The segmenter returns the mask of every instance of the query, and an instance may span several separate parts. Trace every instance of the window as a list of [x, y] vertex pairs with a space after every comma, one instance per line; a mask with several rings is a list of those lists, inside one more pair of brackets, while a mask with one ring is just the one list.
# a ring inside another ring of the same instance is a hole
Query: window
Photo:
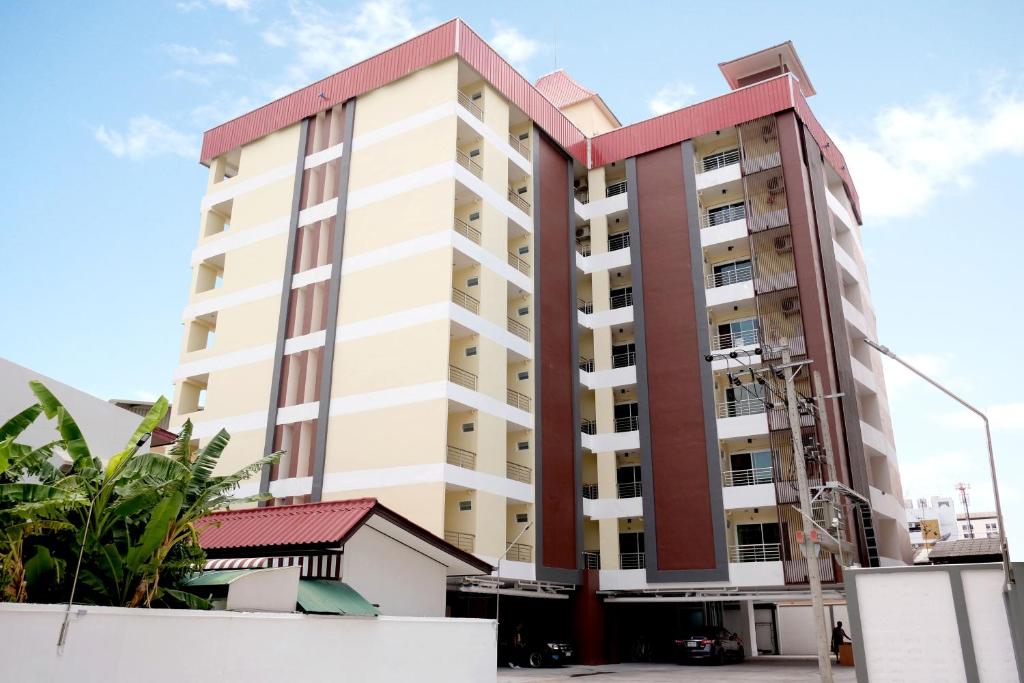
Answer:
[[737, 545], [743, 545], [778, 544], [781, 540], [779, 523], [766, 523], [736, 524], [736, 530]]
[[745, 206], [743, 202], [733, 202], [708, 209], [707, 214], [707, 222], [709, 227], [725, 224], [734, 221], [745, 218]]
[[529, 308], [528, 306], [519, 307], [517, 312], [519, 316], [524, 316], [528, 314], [529, 312]]
[[720, 349], [730, 348], [758, 343], [758, 334], [759, 328], [757, 318], [751, 318], [718, 325], [718, 343]]
[[527, 523], [528, 519], [527, 513], [516, 513], [516, 523], [522, 524]]
[[523, 245], [518, 248], [518, 254], [521, 255], [525, 255], [529, 253], [530, 249], [528, 245]]
[[479, 276], [474, 276], [467, 279], [466, 283], [467, 287], [474, 287], [479, 285]]
[[909, 531], [914, 532], [921, 532], [921, 522], [910, 522], [908, 526]]
[[529, 135], [528, 131], [523, 133], [519, 134], [518, 139], [521, 141], [529, 139]]
[[732, 485], [736, 486], [768, 483], [772, 482], [772, 456], [769, 450], [755, 452], [735, 453], [730, 455], [730, 469], [732, 473]]
[[638, 431], [638, 403], [632, 402], [630, 403], [622, 403], [614, 405], [614, 420], [615, 432], [620, 433], [634, 431]]
[[465, 500], [463, 501], [459, 501], [459, 512], [472, 511], [472, 502], [469, 500]]
[[517, 442], [517, 446], [518, 450], [528, 450], [529, 448], [529, 442], [527, 441], [519, 441], [521, 442]]
[[632, 290], [631, 286], [620, 288], [615, 288], [610, 291], [610, 304], [612, 309], [617, 309], [633, 305]]
[[527, 193], [527, 187], [525, 186], [520, 186], [522, 187], [518, 188], [517, 193], [521, 195]]
[[477, 354], [477, 347], [473, 346], [465, 348], [465, 355], [468, 357], [476, 356]]
[[472, 423], [466, 423], [462, 424], [461, 428], [462, 432], [467, 433], [473, 432], [475, 429], [475, 424], [471, 422]]
[[636, 364], [635, 347], [635, 343], [629, 342], [628, 343], [612, 345], [612, 368], [619, 368], [632, 366]]
[[523, 381], [529, 379], [529, 372], [527, 371], [522, 371], [517, 374], [517, 376], [518, 380]]
[[473, 212], [469, 214], [469, 221], [475, 221], [479, 220], [480, 216], [480, 212], [476, 211], [478, 212]]
[[476, 101], [478, 101], [482, 99], [482, 92], [476, 92], [471, 95], [471, 100]]
[[636, 498], [642, 496], [641, 485], [641, 467], [637, 464], [618, 467], [616, 472], [617, 484], [617, 498]]
[[478, 149], [472, 149], [474, 150], [470, 150], [469, 155], [470, 158], [475, 158], [479, 156], [480, 156], [480, 150]]
[[716, 287], [743, 282], [750, 280], [752, 276], [752, 266], [750, 258], [729, 263], [720, 264], [713, 267], [713, 278], [714, 286]]

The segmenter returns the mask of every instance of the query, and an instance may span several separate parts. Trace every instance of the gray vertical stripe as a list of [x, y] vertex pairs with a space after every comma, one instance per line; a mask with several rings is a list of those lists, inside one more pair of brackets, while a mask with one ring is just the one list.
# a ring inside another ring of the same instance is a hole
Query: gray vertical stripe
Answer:
[[575, 239], [575, 212], [573, 159], [567, 158], [567, 189], [568, 205], [567, 228], [569, 261], [567, 265], [570, 270], [570, 293], [569, 297], [571, 333], [571, 341], [570, 345], [573, 355], [569, 360], [572, 370], [572, 415], [574, 466], [574, 495], [576, 515], [576, 570], [582, 569], [582, 553], [584, 549], [584, 520], [582, 502], [582, 477], [583, 461], [582, 434], [580, 428], [581, 409], [580, 404], [580, 377], [577, 359], [579, 344], [577, 277]]
[[352, 145], [356, 99], [352, 98], [344, 104], [343, 155], [340, 162], [337, 199], [337, 213], [332, 254], [332, 263], [325, 334], [325, 344], [322, 356], [321, 376], [311, 495], [311, 501], [316, 502], [321, 501], [324, 476], [334, 360], [338, 319], [346, 220], [348, 187], [353, 151]]
[[[294, 263], [305, 161], [305, 154], [310, 122], [308, 118], [301, 122], [293, 188], [293, 193], [282, 286], [273, 369], [272, 373], [270, 398], [265, 436], [265, 454], [273, 452], [280, 395], [285, 343], [287, 335], [287, 324], [291, 293]], [[261, 495], [269, 493], [271, 466], [267, 464], [261, 472], [260, 490]], [[265, 500], [260, 505], [265, 505]]]
[[974, 647], [961, 572], [953, 570], [948, 573], [953, 603], [959, 635], [961, 649], [965, 672], [968, 683], [979, 683], [980, 679], [976, 659]]
[[533, 285], [534, 299], [531, 303], [533, 322], [534, 358], [533, 368], [534, 388], [534, 470], [535, 570], [537, 578], [541, 577], [543, 565], [543, 505], [542, 501], [543, 477], [542, 420], [542, 375], [543, 365], [540, 354], [542, 331], [540, 309], [537, 301], [540, 293], [541, 280], [540, 275], [544, 264], [540, 246], [540, 135], [539, 131], [535, 126], [532, 137], [533, 184], [532, 190], [533, 204]]

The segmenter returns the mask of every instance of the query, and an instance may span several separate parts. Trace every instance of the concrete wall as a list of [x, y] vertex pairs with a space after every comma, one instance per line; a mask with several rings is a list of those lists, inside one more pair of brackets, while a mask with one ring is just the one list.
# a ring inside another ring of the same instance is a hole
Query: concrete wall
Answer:
[[496, 643], [494, 625], [490, 620], [393, 617], [361, 618], [281, 614], [77, 607], [62, 655], [57, 652], [56, 643], [64, 612], [59, 605], [0, 604], [0, 653], [4, 680], [41, 682], [74, 680], [80, 683], [133, 683], [143, 678], [149, 683], [196, 681], [340, 680], [357, 681], [496, 681]]

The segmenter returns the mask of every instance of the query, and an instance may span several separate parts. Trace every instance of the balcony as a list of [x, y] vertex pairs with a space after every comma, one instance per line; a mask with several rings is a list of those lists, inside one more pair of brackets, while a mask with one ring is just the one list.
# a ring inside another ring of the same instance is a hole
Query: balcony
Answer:
[[645, 553], [631, 552], [633, 553], [620, 553], [619, 558], [620, 569], [626, 570], [633, 569], [645, 569]]
[[528, 484], [532, 484], [532, 469], [529, 467], [510, 462], [506, 464], [506, 475], [508, 479]]
[[770, 544], [758, 544], [730, 545], [728, 549], [729, 563], [735, 563], [766, 562], [776, 562], [781, 561], [781, 544], [777, 543]]
[[696, 186], [699, 191], [725, 183], [735, 181], [741, 177], [740, 166], [740, 150], [735, 148], [708, 155], [695, 162]]
[[481, 244], [481, 239], [482, 235], [480, 231], [458, 218], [454, 219], [453, 227], [454, 231], [473, 242], [477, 244]]
[[445, 541], [466, 552], [474, 553], [475, 543], [475, 534], [445, 530], [444, 535]]
[[509, 144], [512, 148], [514, 150], [528, 160], [530, 160], [531, 154], [530, 146], [528, 145], [526, 140], [521, 140], [516, 136], [510, 133], [509, 138]]
[[756, 346], [759, 342], [759, 337], [758, 330], [745, 330], [740, 332], [716, 335], [712, 335], [710, 340], [712, 350], [717, 351], [724, 351], [730, 349], [748, 346]]
[[598, 484], [594, 483], [588, 484], [582, 484], [582, 498], [589, 500], [596, 500], [599, 496]]
[[601, 566], [600, 561], [600, 553], [597, 551], [582, 551], [582, 565], [583, 569], [594, 569], [599, 570]]
[[769, 432], [768, 417], [765, 404], [761, 399], [751, 397], [717, 403], [716, 408], [718, 435], [719, 439], [749, 438], [754, 436], [765, 435]]
[[628, 307], [633, 305], [633, 294], [631, 288], [618, 294], [611, 295], [609, 300], [610, 308], [613, 310]]
[[720, 272], [708, 274], [705, 279], [706, 289], [705, 295], [707, 308], [715, 310], [742, 301], [753, 298], [755, 293], [752, 278], [752, 265], [748, 262], [722, 269]]
[[746, 210], [743, 201], [731, 204], [704, 210], [700, 212], [699, 220], [701, 229], [712, 228], [718, 226], [723, 226], [738, 221], [745, 220], [746, 216]]
[[469, 389], [473, 390], [477, 389], [478, 380], [477, 375], [458, 367], [454, 365], [449, 365], [449, 381]]
[[586, 187], [575, 189], [574, 194], [575, 198], [579, 203], [584, 205], [588, 204], [590, 200], [589, 195], [589, 189]]
[[773, 482], [773, 466], [759, 468], [736, 470], [727, 470], [722, 472], [723, 486], [727, 487], [740, 486], [750, 486], [771, 483]]
[[526, 341], [530, 341], [530, 329], [522, 323], [510, 317], [507, 320], [507, 330]]
[[476, 462], [476, 453], [468, 450], [448, 445], [447, 448], [446, 463], [467, 469], [474, 470]]
[[516, 254], [511, 251], [507, 252], [508, 260], [508, 264], [524, 275], [529, 276], [531, 272], [531, 268], [528, 263]]
[[630, 248], [630, 232], [621, 232], [614, 234], [608, 236], [608, 251], [616, 251], [622, 249]]
[[480, 304], [479, 300], [459, 289], [453, 287], [452, 294], [452, 301], [458, 305], [466, 309], [475, 314], [479, 314], [479, 308]]
[[621, 499], [636, 498], [640, 498], [642, 495], [642, 487], [641, 482], [637, 481], [632, 482], [619, 482], [617, 485], [617, 497]]
[[709, 289], [719, 288], [741, 283], [752, 281], [752, 264], [746, 263], [731, 269], [716, 273], [706, 275], [706, 288]]
[[595, 420], [589, 419], [582, 419], [580, 427], [582, 433], [593, 436], [597, 434], [597, 424]]
[[456, 151], [457, 162], [472, 173], [478, 178], [482, 178], [482, 166], [460, 150]]
[[611, 355], [611, 363], [613, 369], [634, 366], [636, 365], [636, 354], [634, 350]]
[[593, 303], [582, 299], [577, 299], [577, 308], [579, 312], [586, 314], [593, 314]]
[[578, 363], [580, 370], [586, 372], [595, 372], [595, 362], [593, 358], [586, 358], [580, 357]]
[[615, 433], [624, 433], [638, 431], [638, 416], [632, 416], [618, 417], [614, 419], [614, 429]]
[[591, 243], [588, 238], [587, 240], [576, 239], [576, 251], [582, 256], [590, 256], [592, 252]]
[[529, 412], [531, 407], [531, 401], [530, 397], [511, 389], [506, 389], [506, 403], [511, 406], [527, 412]]
[[514, 543], [509, 546], [505, 556], [505, 560], [528, 563], [532, 562], [532, 546], [519, 543]]
[[627, 193], [627, 180], [621, 180], [607, 185], [605, 191], [605, 197], [607, 198]]
[[528, 215], [530, 215], [531, 209], [530, 204], [522, 198], [522, 196], [514, 189], [510, 187], [507, 191], [507, 199], [515, 206]]
[[461, 105], [477, 118], [482, 121], [484, 120], [484, 114], [483, 110], [471, 97], [460, 91], [458, 94], [458, 103]]
[[752, 397], [735, 400], [719, 402], [717, 405], [717, 418], [727, 418], [758, 414], [766, 412], [765, 402], [761, 399]]

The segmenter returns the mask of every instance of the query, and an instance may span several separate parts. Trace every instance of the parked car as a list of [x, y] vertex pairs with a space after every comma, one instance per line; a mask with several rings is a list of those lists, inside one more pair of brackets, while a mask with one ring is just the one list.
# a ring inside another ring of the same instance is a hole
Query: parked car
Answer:
[[745, 656], [742, 639], [738, 635], [718, 626], [705, 626], [690, 630], [684, 638], [676, 639], [675, 644], [676, 658], [679, 663], [706, 661], [721, 665], [727, 661], [739, 662], [744, 660]]
[[518, 643], [503, 642], [499, 648], [499, 663], [511, 666], [520, 666], [534, 668], [538, 668], [546, 666], [561, 666], [572, 662], [574, 655], [574, 650], [569, 643], [555, 639], [549, 639], [524, 637], [517, 639]]

